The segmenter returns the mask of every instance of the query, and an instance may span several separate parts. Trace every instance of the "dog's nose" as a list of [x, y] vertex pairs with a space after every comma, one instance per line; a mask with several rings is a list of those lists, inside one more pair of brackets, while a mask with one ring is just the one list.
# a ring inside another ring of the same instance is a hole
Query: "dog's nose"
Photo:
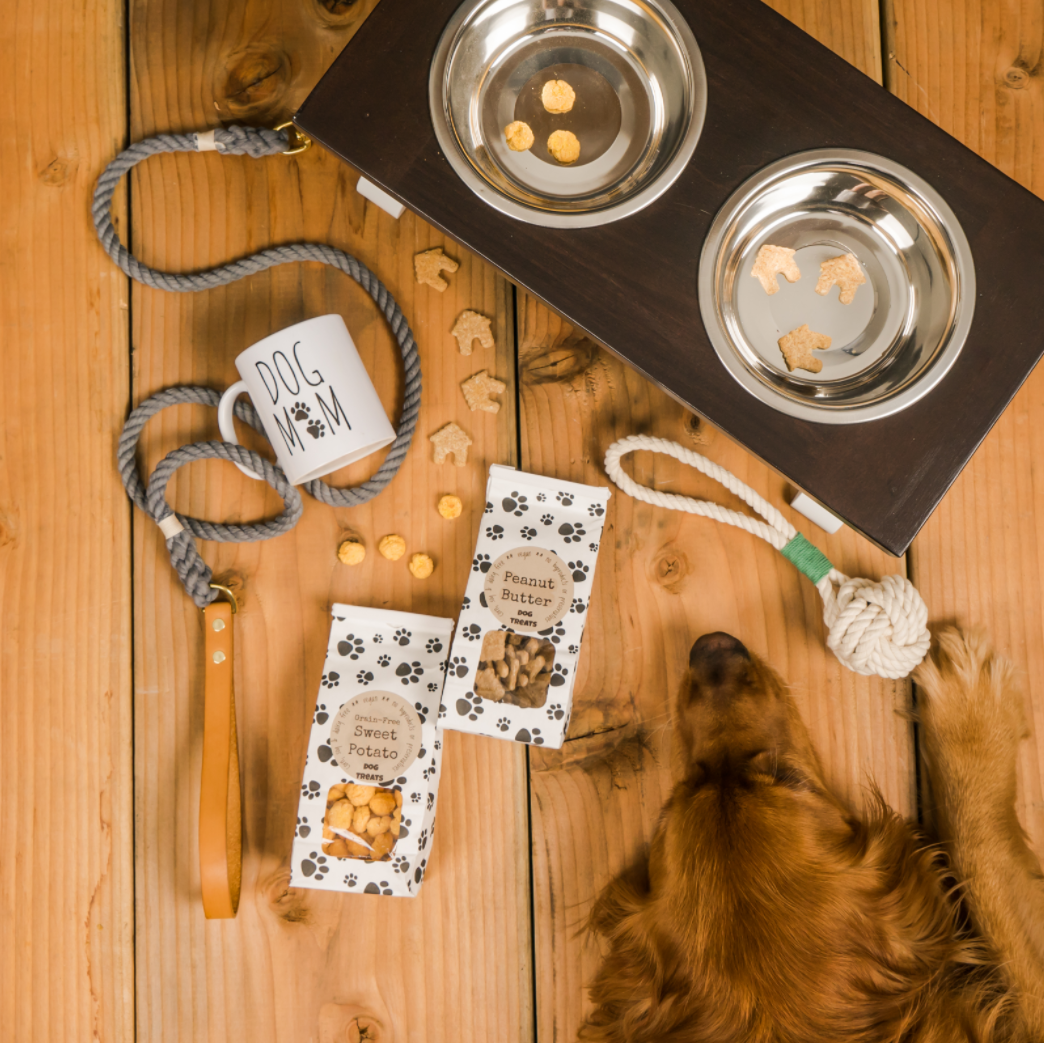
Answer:
[[742, 643], [730, 635], [723, 632], [715, 632], [701, 636], [693, 645], [690, 654], [690, 667], [696, 667], [710, 662], [738, 656], [750, 660], [750, 654]]

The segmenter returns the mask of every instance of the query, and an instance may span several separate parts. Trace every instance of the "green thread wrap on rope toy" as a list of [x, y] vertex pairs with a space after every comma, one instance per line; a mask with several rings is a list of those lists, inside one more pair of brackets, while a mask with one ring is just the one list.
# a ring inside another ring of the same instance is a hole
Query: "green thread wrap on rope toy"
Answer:
[[807, 540], [802, 534], [798, 533], [782, 547], [781, 553], [816, 585], [833, 570], [832, 562], [816, 547]]

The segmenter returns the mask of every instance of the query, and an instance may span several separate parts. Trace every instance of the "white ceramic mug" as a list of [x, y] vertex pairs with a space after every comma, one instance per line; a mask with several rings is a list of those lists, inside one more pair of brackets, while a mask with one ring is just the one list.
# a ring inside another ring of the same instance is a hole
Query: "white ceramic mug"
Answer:
[[[396, 436], [341, 315], [331, 314], [304, 321], [273, 334], [240, 353], [235, 363], [242, 379], [223, 393], [218, 408], [218, 422], [223, 439], [238, 444], [233, 423], [234, 402], [240, 394], [249, 394], [280, 465], [293, 486], [322, 477], [391, 443]], [[237, 464], [250, 477], [259, 478], [252, 470]]]

